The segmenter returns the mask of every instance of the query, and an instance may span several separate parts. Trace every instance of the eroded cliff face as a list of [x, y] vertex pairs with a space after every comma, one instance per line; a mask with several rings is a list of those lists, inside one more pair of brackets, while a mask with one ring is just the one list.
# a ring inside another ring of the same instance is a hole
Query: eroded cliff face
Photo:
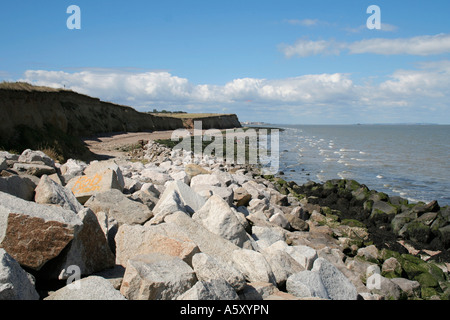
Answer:
[[[132, 108], [107, 102], [71, 91], [29, 86], [25, 88], [0, 88], [0, 113], [1, 117], [0, 130], [0, 148], [21, 152], [24, 148], [39, 148], [45, 146], [58, 147], [77, 153], [82, 146], [77, 139], [103, 133], [171, 130], [188, 126], [192, 122], [168, 116], [160, 116], [139, 112]], [[235, 115], [216, 116], [202, 119], [204, 129], [213, 128], [222, 129], [240, 127], [240, 123]]]
[[225, 114], [223, 115], [212, 116], [204, 117], [197, 117], [194, 119], [188, 118], [184, 119], [183, 123], [184, 127], [189, 128], [194, 128], [194, 121], [201, 121], [202, 125], [202, 129], [223, 129], [236, 128], [240, 128], [241, 126], [240, 122], [235, 114]]
[[65, 133], [77, 136], [88, 136], [100, 133], [157, 130], [167, 130], [183, 127], [182, 120], [166, 117], [156, 117], [149, 114], [139, 112], [130, 107], [118, 105], [106, 102], [70, 91], [49, 92], [0, 90], [0, 111], [4, 119], [0, 127], [0, 132], [3, 137], [10, 137], [14, 132], [14, 127], [25, 126], [36, 129], [41, 129], [46, 126], [52, 126]]

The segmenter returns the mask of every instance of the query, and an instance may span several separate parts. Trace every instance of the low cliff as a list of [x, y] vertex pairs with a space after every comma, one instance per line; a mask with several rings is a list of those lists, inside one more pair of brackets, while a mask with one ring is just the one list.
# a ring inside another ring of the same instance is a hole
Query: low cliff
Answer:
[[[0, 126], [0, 148], [20, 152], [26, 148], [42, 148], [49, 147], [58, 149], [57, 151], [68, 156], [72, 153], [77, 154], [86, 150], [77, 138], [105, 133], [171, 130], [186, 127], [187, 120], [168, 116], [155, 115], [139, 112], [130, 107], [102, 101], [98, 99], [67, 90], [38, 87], [20, 83], [13, 84], [3, 83], [0, 87], [0, 112], [2, 119]], [[204, 121], [203, 127], [220, 129], [241, 127], [236, 115], [218, 115], [199, 120]]]
[[221, 129], [236, 128], [240, 128], [241, 126], [240, 122], [238, 118], [235, 114], [222, 114], [224, 115], [217, 114], [219, 115], [202, 116], [198, 116], [191, 118], [183, 118], [183, 126], [186, 128], [194, 128], [194, 121], [201, 121], [202, 125], [202, 129]]

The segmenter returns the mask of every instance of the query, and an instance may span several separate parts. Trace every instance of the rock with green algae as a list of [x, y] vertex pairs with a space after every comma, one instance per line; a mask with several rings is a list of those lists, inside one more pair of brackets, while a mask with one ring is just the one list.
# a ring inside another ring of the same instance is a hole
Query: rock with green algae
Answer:
[[415, 277], [414, 280], [418, 281], [420, 284], [422, 288], [428, 287], [437, 288], [439, 287], [439, 283], [437, 279], [431, 274], [427, 272], [424, 272]]
[[403, 234], [403, 235], [407, 237], [407, 239], [410, 239], [414, 241], [424, 243], [428, 243], [431, 238], [431, 228], [425, 224], [419, 221], [416, 220], [411, 222], [404, 226], [405, 230]]

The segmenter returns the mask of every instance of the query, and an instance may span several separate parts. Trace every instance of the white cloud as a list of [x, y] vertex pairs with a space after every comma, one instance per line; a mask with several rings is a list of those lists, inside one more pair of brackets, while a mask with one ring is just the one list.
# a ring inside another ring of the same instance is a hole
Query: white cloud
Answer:
[[321, 22], [317, 19], [304, 19], [300, 20], [296, 19], [290, 19], [288, 20], [284, 20], [289, 24], [294, 25], [298, 25], [303, 26], [310, 27], [318, 25]]
[[381, 23], [381, 31], [392, 32], [394, 32], [398, 30], [398, 27], [394, 25], [386, 23], [382, 22], [384, 23]]
[[417, 55], [421, 56], [434, 55], [446, 53], [450, 53], [450, 35], [446, 34], [440, 34], [432, 36], [426, 35], [409, 38], [387, 39], [383, 38], [369, 39], [359, 41], [352, 43], [347, 46], [351, 54], [371, 53], [385, 55], [398, 55], [402, 54], [411, 55]]
[[[362, 24], [364, 25], [359, 25], [361, 26], [350, 28], [352, 27], [350, 27], [342, 29], [344, 30], [351, 33], [360, 33], [360, 32], [369, 30], [366, 24]], [[379, 29], [380, 31], [389, 32], [394, 32], [398, 30], [398, 27], [392, 24], [387, 23], [383, 22], [382, 24], [381, 22], [381, 29]], [[370, 30], [370, 32], [375, 32], [377, 31], [375, 28], [374, 30]]]
[[366, 39], [350, 43], [342, 42], [338, 42], [334, 40], [322, 40], [314, 41], [305, 39], [301, 39], [292, 45], [283, 45], [279, 47], [286, 57], [290, 58], [294, 56], [304, 57], [322, 54], [339, 54], [343, 51], [348, 51], [349, 54], [362, 54], [397, 55], [413, 55], [424, 56], [450, 53], [450, 34], [439, 34], [434, 36], [427, 35], [408, 38], [399, 38], [395, 39], [379, 38]]
[[[72, 73], [60, 71], [30, 70], [25, 73], [23, 80], [34, 84], [55, 87], [66, 85], [67, 88], [105, 100], [132, 106], [140, 110], [150, 110], [154, 108], [170, 110], [174, 109], [201, 112], [221, 112], [225, 108], [228, 112], [235, 113], [251, 121], [256, 114], [265, 115], [263, 121], [279, 121], [286, 120], [305, 123], [308, 119], [316, 122], [326, 118], [330, 121], [341, 122], [351, 119], [369, 118], [374, 123], [381, 114], [386, 118], [396, 115], [399, 120], [403, 116], [413, 117], [418, 111], [427, 108], [428, 116], [433, 116], [440, 121], [449, 122], [450, 80], [450, 61], [419, 63], [418, 68], [411, 70], [397, 70], [380, 83], [367, 82], [362, 84], [354, 83], [350, 74], [339, 73], [333, 74], [313, 74], [281, 79], [267, 79], [247, 78], [235, 79], [223, 85], [195, 84], [184, 78], [178, 77], [167, 72], [144, 72], [136, 73], [104, 70], [100, 71], [89, 70]], [[417, 122], [424, 120], [422, 114]]]
[[294, 45], [281, 45], [280, 48], [286, 57], [290, 58], [294, 56], [306, 57], [315, 55], [324, 54], [339, 54], [342, 45], [332, 40], [322, 40], [314, 41], [306, 39], [298, 39]]

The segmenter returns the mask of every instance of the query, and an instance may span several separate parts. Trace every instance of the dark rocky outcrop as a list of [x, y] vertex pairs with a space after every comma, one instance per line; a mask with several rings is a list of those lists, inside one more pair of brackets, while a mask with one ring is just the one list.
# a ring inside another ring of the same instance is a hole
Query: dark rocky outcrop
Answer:
[[424, 203], [410, 204], [407, 199], [395, 196], [391, 197], [384, 193], [371, 190], [366, 186], [354, 180], [331, 180], [321, 184], [313, 182], [309, 182], [301, 186], [278, 178], [271, 178], [275, 180], [280, 191], [286, 194], [292, 194], [305, 200], [304, 208], [312, 207], [310, 214], [315, 209], [328, 210], [340, 221], [353, 219], [362, 223], [368, 228], [370, 240], [380, 248], [394, 249], [400, 251], [406, 251], [397, 241], [401, 240], [407, 240], [416, 248], [420, 250], [435, 250], [442, 251], [442, 260], [449, 261], [448, 249], [450, 248], [449, 234], [450, 226], [450, 207], [440, 207], [437, 201], [433, 201], [428, 204]]

